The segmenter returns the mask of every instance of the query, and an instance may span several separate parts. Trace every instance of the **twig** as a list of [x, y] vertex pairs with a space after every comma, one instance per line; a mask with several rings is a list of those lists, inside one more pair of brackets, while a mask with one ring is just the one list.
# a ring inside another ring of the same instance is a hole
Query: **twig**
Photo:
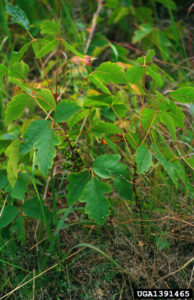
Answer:
[[87, 53], [88, 49], [90, 44], [96, 28], [97, 19], [99, 15], [102, 8], [102, 0], [97, 0], [98, 4], [97, 10], [96, 11], [93, 16], [91, 29], [90, 30], [87, 42], [85, 48], [84, 53]]
[[155, 282], [154, 285], [159, 281], [160, 281], [167, 278], [172, 275], [173, 275], [182, 270], [186, 267], [192, 262], [194, 261], [194, 257], [193, 257], [182, 266], [178, 269], [162, 277]]

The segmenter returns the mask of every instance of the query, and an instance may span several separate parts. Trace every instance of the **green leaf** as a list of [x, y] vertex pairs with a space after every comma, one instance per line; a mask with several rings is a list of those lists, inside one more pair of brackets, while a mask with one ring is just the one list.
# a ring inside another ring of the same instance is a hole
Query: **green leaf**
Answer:
[[70, 117], [68, 121], [68, 125], [70, 129], [76, 124], [80, 121], [85, 117], [88, 115], [89, 111], [88, 109], [86, 109], [82, 110], [80, 113], [80, 111], [71, 117]]
[[135, 31], [135, 34], [133, 38], [133, 42], [135, 43], [137, 42], [151, 33], [154, 29], [154, 27], [150, 25], [146, 24], [141, 24], [143, 25], [139, 26], [139, 29]]
[[60, 25], [58, 21], [58, 23], [53, 20], [52, 21], [50, 20], [44, 20], [41, 25], [40, 27], [41, 29], [41, 34], [44, 35], [54, 35], [56, 37], [59, 33], [60, 35]]
[[0, 217], [0, 229], [5, 227], [11, 223], [17, 215], [19, 213], [19, 209], [15, 206], [7, 205], [6, 204], [3, 210], [2, 215]]
[[184, 123], [185, 115], [182, 111], [182, 109], [176, 106], [176, 110], [171, 112], [171, 110], [168, 114], [172, 117], [175, 127], [185, 128], [184, 127]]
[[0, 190], [2, 190], [8, 183], [7, 175], [5, 171], [4, 170], [0, 170]]
[[130, 200], [132, 197], [133, 192], [132, 185], [126, 178], [122, 176], [118, 176], [114, 175], [114, 186], [117, 192], [119, 192], [120, 196], [126, 199], [126, 200]]
[[[142, 126], [144, 130], [148, 128], [150, 125], [153, 119], [153, 117], [154, 119], [153, 123], [152, 126], [156, 124], [158, 117], [158, 115], [157, 115], [155, 116], [155, 115], [155, 111], [151, 109], [147, 108], [144, 108], [143, 110], [142, 125]], [[155, 118], [154, 118], [154, 115], [155, 117]]]
[[153, 58], [154, 55], [155, 57], [155, 50], [153, 49], [149, 49], [147, 54], [146, 55], [146, 63], [148, 63], [152, 62]]
[[11, 197], [18, 200], [24, 200], [25, 194], [27, 191], [27, 182], [25, 174], [21, 173], [19, 173], [18, 176], [17, 180], [11, 192]]
[[105, 122], [101, 122], [97, 123], [92, 129], [92, 132], [100, 136], [108, 135], [113, 134], [121, 134], [122, 132], [122, 131], [118, 126], [113, 123]]
[[184, 103], [186, 103], [193, 102], [194, 100], [194, 87], [181, 87], [183, 88], [178, 88], [178, 89], [170, 93], [169, 96], [177, 101]]
[[14, 140], [8, 147], [5, 152], [5, 154], [8, 158], [7, 167], [7, 177], [12, 187], [13, 188], [16, 183], [18, 176], [18, 170], [19, 152], [19, 147], [20, 141], [18, 140]]
[[67, 178], [68, 182], [69, 180], [69, 184], [67, 187], [67, 199], [68, 205], [74, 205], [79, 199], [85, 187], [88, 182], [89, 178], [89, 171], [83, 171], [85, 172], [74, 173], [70, 174]]
[[12, 17], [12, 22], [16, 23], [22, 26], [23, 27], [27, 30], [29, 30], [29, 21], [24, 11], [20, 8], [18, 7], [20, 6], [14, 6], [10, 4], [6, 4], [6, 13]]
[[169, 249], [170, 247], [169, 241], [167, 239], [160, 237], [156, 237], [156, 241], [157, 247], [159, 251], [164, 249], [167, 248]]
[[25, 224], [23, 216], [19, 215], [16, 220], [15, 220], [12, 228], [16, 230], [17, 232], [17, 237], [18, 241], [21, 241], [19, 242], [24, 243], [26, 239], [25, 234]]
[[152, 147], [152, 149], [155, 153], [155, 155], [154, 155], [159, 162], [163, 167], [167, 173], [170, 177], [176, 188], [178, 187], [178, 182], [175, 168], [173, 164], [167, 160], [166, 159], [159, 150], [156, 144], [152, 144], [151, 149]]
[[3, 78], [6, 74], [7, 76], [8, 71], [7, 67], [5, 65], [1, 64], [0, 65], [0, 79]]
[[13, 97], [12, 97], [11, 101], [8, 102], [7, 109], [5, 113], [5, 123], [8, 124], [17, 119], [23, 114], [25, 108], [30, 102], [32, 98], [27, 94], [20, 94]]
[[73, 53], [75, 55], [82, 58], [85, 58], [85, 56], [78, 51], [71, 45], [64, 40], [62, 40], [62, 42], [66, 49]]
[[115, 97], [106, 95], [89, 95], [88, 97], [87, 95], [86, 101], [84, 101], [84, 105], [86, 105], [85, 102], [88, 100], [92, 102], [93, 101], [95, 103], [99, 103], [99, 106], [104, 105], [102, 104], [107, 105], [113, 104], [111, 103], [113, 102]]
[[58, 39], [56, 39], [49, 41], [45, 39], [37, 39], [32, 45], [36, 58], [40, 58], [43, 57], [54, 50], [58, 45]]
[[[28, 216], [38, 220], [42, 220], [43, 222], [42, 209], [41, 211], [40, 201], [39, 201], [36, 199], [30, 199], [24, 203], [22, 207], [22, 211]], [[50, 218], [51, 218], [52, 214], [49, 210], [47, 206], [44, 206], [44, 209], [47, 219]]]
[[141, 80], [144, 75], [144, 68], [141, 66], [134, 66], [127, 69], [127, 78], [129, 82], [133, 84], [136, 83]]
[[166, 112], [160, 112], [160, 120], [168, 129], [173, 139], [173, 141], [175, 140], [176, 136], [176, 128], [172, 117]]
[[46, 177], [48, 173], [48, 171], [52, 166], [53, 162], [53, 158], [57, 155], [56, 154], [55, 146], [59, 144], [60, 143], [59, 139], [55, 134], [52, 129], [51, 127], [44, 132], [44, 134], [41, 139], [39, 139], [35, 142], [34, 146], [37, 150], [38, 148], [37, 155], [37, 162], [40, 170]]
[[85, 211], [88, 215], [89, 218], [94, 220], [96, 224], [101, 225], [105, 223], [107, 218], [109, 214], [109, 204], [108, 199], [103, 195], [111, 192], [111, 188], [109, 185], [102, 182], [97, 178], [93, 177], [86, 185], [80, 199], [81, 202], [86, 202], [86, 207]]
[[81, 107], [74, 102], [69, 100], [64, 100], [58, 103], [54, 116], [54, 121], [57, 122], [65, 122], [72, 116], [81, 110]]
[[59, 139], [55, 134], [50, 126], [52, 126], [50, 122], [46, 120], [38, 120], [31, 122], [24, 134], [24, 142], [20, 147], [20, 153], [24, 154], [28, 152], [33, 148], [38, 149], [37, 154], [37, 163], [39, 167], [39, 170], [46, 176], [48, 172], [49, 168], [51, 168], [53, 163], [53, 159], [56, 155], [55, 146], [56, 145], [60, 143]]
[[137, 148], [136, 157], [137, 168], [140, 174], [141, 174], [148, 171], [152, 163], [152, 152], [144, 145], [142, 145]]
[[39, 103], [46, 111], [55, 110], [56, 106], [56, 104], [53, 96], [50, 90], [48, 89], [39, 89], [41, 90], [36, 90], [36, 92], [40, 97], [39, 99], [38, 95], [36, 98]]
[[25, 154], [29, 152], [33, 147], [36, 141], [42, 138], [44, 138], [44, 133], [48, 130], [51, 125], [51, 124], [49, 121], [45, 120], [36, 120], [32, 122], [31, 122], [24, 134], [24, 144], [23, 142], [20, 146], [20, 152], [21, 154]]
[[12, 77], [23, 80], [24, 82], [29, 71], [29, 66], [25, 63], [22, 61], [21, 62], [17, 62], [10, 66], [8, 72], [9, 76]]
[[93, 73], [95, 76], [105, 84], [109, 84], [111, 82], [117, 84], [126, 84], [127, 80], [126, 79], [125, 73], [122, 71], [122, 67], [116, 63], [106, 62], [104, 63], [103, 63], [98, 67], [97, 67]]
[[14, 51], [12, 53], [10, 61], [10, 65], [14, 64], [15, 63], [20, 61], [25, 53], [26, 53], [30, 45], [30, 41], [29, 43], [25, 43], [22, 47], [18, 52]]
[[176, 10], [176, 5], [174, 1], [172, 0], [156, 0], [156, 2], [158, 2], [165, 6], [165, 7], [169, 9]]
[[162, 86], [164, 82], [162, 77], [160, 73], [154, 69], [154, 66], [147, 66], [146, 69], [146, 74], [150, 76], [152, 78], [153, 78], [156, 83], [157, 88], [158, 87], [161, 87]]
[[92, 74], [88, 76], [88, 79], [98, 88], [104, 93], [108, 95], [112, 95], [111, 94], [109, 90], [98, 77], [93, 74]]
[[128, 107], [125, 106], [127, 105], [121, 104], [114, 104], [113, 107], [120, 119], [124, 118], [126, 115], [128, 111]]
[[20, 80], [16, 78], [12, 77], [8, 77], [8, 82], [9, 82], [13, 83], [19, 87], [25, 92], [29, 94], [32, 93], [32, 90], [25, 84]]
[[123, 174], [126, 175], [127, 173], [126, 168], [128, 168], [124, 165], [120, 163], [120, 155], [116, 154], [105, 154], [100, 156], [94, 161], [93, 166], [93, 170], [95, 174], [102, 178], [108, 179], [109, 178], [114, 174], [121, 175], [119, 174]]

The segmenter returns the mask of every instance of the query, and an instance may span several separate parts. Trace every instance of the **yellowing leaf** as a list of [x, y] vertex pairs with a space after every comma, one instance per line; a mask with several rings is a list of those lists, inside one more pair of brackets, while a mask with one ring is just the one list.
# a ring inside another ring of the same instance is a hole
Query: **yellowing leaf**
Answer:
[[8, 158], [7, 167], [7, 176], [10, 183], [12, 187], [14, 187], [16, 183], [18, 176], [18, 170], [19, 152], [19, 147], [20, 141], [18, 140], [14, 140], [8, 147], [5, 152], [5, 154]]

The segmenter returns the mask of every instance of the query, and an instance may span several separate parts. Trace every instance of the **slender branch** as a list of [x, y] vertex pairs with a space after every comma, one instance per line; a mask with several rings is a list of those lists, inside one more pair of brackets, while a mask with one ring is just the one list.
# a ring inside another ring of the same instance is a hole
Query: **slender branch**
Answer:
[[93, 16], [91, 29], [90, 30], [87, 42], [85, 48], [84, 53], [87, 53], [88, 49], [90, 44], [96, 28], [97, 21], [98, 15], [99, 17], [100, 12], [102, 9], [102, 0], [97, 0], [98, 4], [97, 10], [96, 11]]

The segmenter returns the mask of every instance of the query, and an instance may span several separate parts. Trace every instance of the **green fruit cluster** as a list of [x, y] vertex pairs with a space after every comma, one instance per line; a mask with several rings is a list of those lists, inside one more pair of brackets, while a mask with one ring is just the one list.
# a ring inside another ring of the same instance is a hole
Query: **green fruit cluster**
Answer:
[[76, 146], [72, 141], [71, 148], [69, 146], [62, 144], [58, 146], [58, 150], [62, 153], [65, 159], [65, 162], [63, 163], [63, 167], [68, 170], [70, 170], [79, 171], [83, 166], [84, 165], [83, 160], [81, 156], [81, 149]]

